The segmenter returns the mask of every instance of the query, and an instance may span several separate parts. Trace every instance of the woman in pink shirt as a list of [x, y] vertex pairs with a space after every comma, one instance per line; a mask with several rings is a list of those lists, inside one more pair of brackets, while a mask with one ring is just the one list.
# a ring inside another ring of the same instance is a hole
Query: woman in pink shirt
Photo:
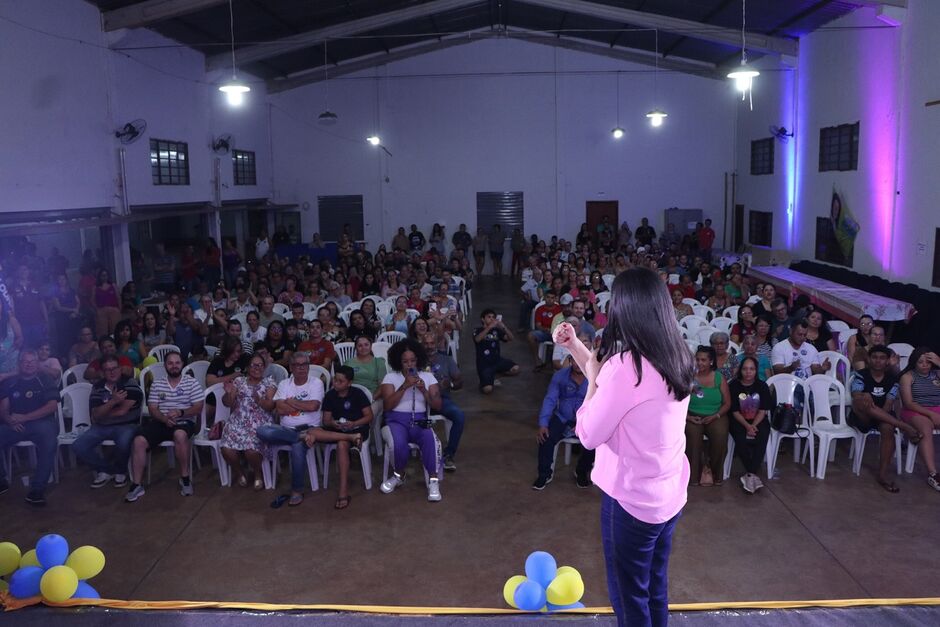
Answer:
[[619, 274], [612, 285], [607, 324], [598, 353], [594, 353], [578, 339], [572, 325], [562, 322], [554, 332], [554, 342], [569, 351], [589, 381], [587, 395], [577, 415], [576, 433], [585, 449], [597, 449], [592, 481], [602, 490], [601, 529], [607, 571], [609, 595], [620, 626], [666, 625], [668, 620], [667, 570], [673, 532], [686, 500], [690, 469], [685, 453], [685, 423], [694, 374], [693, 359], [675, 323], [672, 305], [657, 273], [645, 268], [634, 268]]

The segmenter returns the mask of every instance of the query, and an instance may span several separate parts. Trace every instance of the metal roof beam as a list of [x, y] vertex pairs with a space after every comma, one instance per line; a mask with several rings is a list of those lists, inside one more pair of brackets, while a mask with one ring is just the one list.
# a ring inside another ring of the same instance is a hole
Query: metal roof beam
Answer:
[[[522, 0], [523, 3], [561, 11], [571, 12], [619, 23], [625, 23], [640, 27], [672, 32], [696, 39], [733, 46], [741, 46], [741, 32], [736, 29], [715, 26], [699, 22], [590, 2], [583, 0]], [[799, 42], [793, 39], [769, 36], [749, 31], [747, 35], [747, 46], [749, 50], [768, 54], [798, 56]]]
[[[286, 38], [262, 44], [249, 46], [236, 50], [236, 58], [239, 65], [252, 63], [317, 45], [328, 39], [363, 33], [435, 14], [457, 9], [479, 3], [481, 0], [433, 0], [422, 4], [352, 20], [310, 31]], [[231, 62], [230, 54], [218, 54], [207, 58], [206, 65], [208, 71], [226, 68]]]
[[210, 8], [221, 4], [225, 4], [226, 0], [147, 0], [102, 13], [103, 29], [109, 32], [124, 28], [146, 27], [152, 24]]
[[908, 0], [846, 0], [850, 3], [860, 6], [876, 7], [881, 6], [889, 6], [906, 9], [908, 6]]

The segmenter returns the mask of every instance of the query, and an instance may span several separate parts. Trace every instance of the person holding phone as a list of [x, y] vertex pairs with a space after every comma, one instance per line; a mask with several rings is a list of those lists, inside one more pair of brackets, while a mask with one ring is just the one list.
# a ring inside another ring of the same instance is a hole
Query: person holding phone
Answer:
[[438, 471], [441, 455], [440, 443], [435, 436], [429, 420], [429, 410], [441, 410], [442, 402], [439, 386], [433, 374], [427, 371], [428, 357], [421, 343], [409, 338], [395, 343], [388, 351], [388, 364], [393, 371], [386, 374], [382, 382], [381, 388], [386, 424], [391, 431], [394, 449], [394, 466], [392, 475], [379, 486], [382, 492], [388, 494], [404, 483], [404, 472], [409, 456], [409, 444], [417, 444], [420, 450], [423, 465], [428, 475], [428, 500], [434, 503], [441, 500]]
[[578, 339], [575, 327], [564, 321], [552, 332], [555, 343], [567, 349], [589, 382], [584, 402], [577, 412], [575, 432], [585, 448], [597, 450], [591, 480], [602, 490], [601, 531], [610, 599], [620, 625], [666, 625], [668, 620], [668, 563], [673, 533], [687, 498], [689, 467], [685, 454], [685, 422], [694, 376], [693, 359], [676, 326], [671, 301], [656, 272], [639, 266], [619, 274], [612, 284], [608, 323], [597, 353]]
[[514, 337], [504, 324], [501, 316], [491, 309], [486, 309], [481, 312], [482, 326], [475, 329], [473, 336], [476, 348], [476, 365], [480, 383], [480, 390], [485, 394], [490, 394], [497, 383], [495, 379], [497, 374], [516, 375], [520, 369], [514, 361], [501, 357], [501, 343], [512, 341]]

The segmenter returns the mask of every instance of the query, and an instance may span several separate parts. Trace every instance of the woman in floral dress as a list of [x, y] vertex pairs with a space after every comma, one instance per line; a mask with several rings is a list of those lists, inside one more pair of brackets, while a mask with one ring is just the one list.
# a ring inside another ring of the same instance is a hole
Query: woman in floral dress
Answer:
[[224, 384], [225, 392], [222, 399], [223, 404], [231, 409], [231, 413], [225, 424], [220, 444], [223, 456], [230, 466], [233, 478], [240, 486], [245, 487], [249, 484], [243, 472], [240, 457], [242, 453], [253, 472], [253, 486], [255, 490], [263, 490], [262, 467], [264, 447], [256, 434], [258, 427], [273, 423], [272, 413], [275, 407], [274, 394], [276, 390], [276, 383], [269, 377], [264, 377], [265, 363], [263, 358], [256, 354], [250, 360], [247, 375]]

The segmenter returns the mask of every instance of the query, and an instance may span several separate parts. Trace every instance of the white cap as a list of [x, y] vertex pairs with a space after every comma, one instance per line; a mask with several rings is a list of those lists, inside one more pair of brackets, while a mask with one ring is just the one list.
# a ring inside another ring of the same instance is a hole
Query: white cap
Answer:
[[561, 296], [560, 300], [560, 304], [565, 305], [571, 304], [574, 300], [573, 296], [568, 293], [566, 293]]

